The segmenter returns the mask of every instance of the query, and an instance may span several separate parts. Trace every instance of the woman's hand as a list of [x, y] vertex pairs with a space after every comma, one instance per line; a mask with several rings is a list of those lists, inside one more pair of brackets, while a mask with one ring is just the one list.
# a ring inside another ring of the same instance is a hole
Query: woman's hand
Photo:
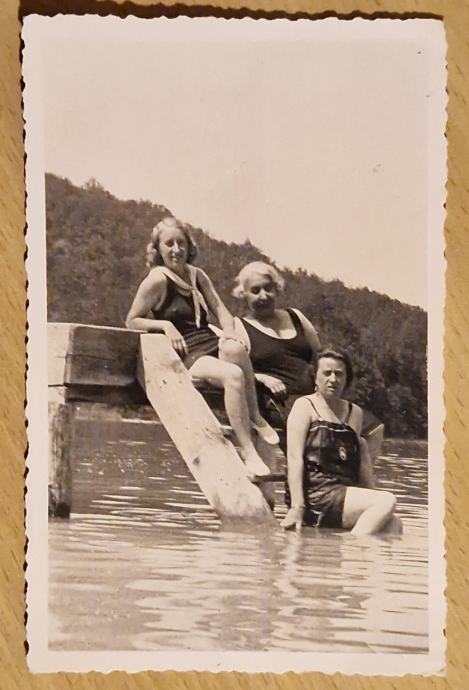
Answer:
[[187, 346], [183, 337], [172, 323], [168, 321], [163, 325], [163, 331], [166, 336], [170, 340], [171, 344], [180, 357], [184, 357], [188, 354]]
[[286, 395], [287, 391], [285, 386], [283, 382], [279, 379], [271, 375], [265, 374], [256, 374], [255, 376], [257, 380], [261, 383], [267, 388], [275, 395]]
[[300, 531], [302, 527], [304, 508], [303, 506], [292, 506], [288, 511], [286, 517], [281, 521], [280, 526], [286, 530], [290, 529], [294, 527], [296, 531]]

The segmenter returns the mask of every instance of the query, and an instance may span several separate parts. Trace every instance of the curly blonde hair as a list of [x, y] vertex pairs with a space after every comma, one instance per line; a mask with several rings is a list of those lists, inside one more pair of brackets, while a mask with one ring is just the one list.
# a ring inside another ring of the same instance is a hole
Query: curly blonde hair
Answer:
[[260, 261], [256, 261], [250, 263], [243, 267], [235, 279], [235, 286], [232, 293], [236, 298], [241, 299], [245, 297], [245, 286], [246, 282], [251, 276], [255, 274], [270, 278], [276, 287], [277, 292], [282, 292], [284, 288], [284, 280], [275, 267], [265, 262]]
[[187, 225], [173, 216], [164, 216], [153, 229], [151, 235], [151, 239], [146, 248], [146, 264], [149, 269], [155, 266], [163, 265], [163, 260], [159, 251], [159, 245], [161, 233], [166, 229], [171, 228], [177, 228], [183, 233], [188, 245], [188, 256], [187, 261], [189, 264], [193, 263], [197, 256], [198, 252], [197, 246], [191, 235]]

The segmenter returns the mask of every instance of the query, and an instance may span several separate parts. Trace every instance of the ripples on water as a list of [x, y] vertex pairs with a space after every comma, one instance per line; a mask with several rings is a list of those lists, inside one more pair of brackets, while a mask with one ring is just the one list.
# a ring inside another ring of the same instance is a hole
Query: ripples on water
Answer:
[[[229, 529], [221, 525], [160, 428], [150, 424], [104, 424], [79, 422], [77, 433], [78, 442], [74, 450], [74, 512], [70, 521], [50, 522], [50, 648], [57, 650], [270, 650], [324, 652], [423, 652], [427, 650], [427, 476], [426, 443], [389, 441], [376, 469], [379, 486], [397, 494], [405, 531], [404, 537], [358, 540], [346, 533], [307, 528], [299, 535], [252, 525]], [[278, 485], [276, 514], [279, 519], [284, 513], [282, 487]]]

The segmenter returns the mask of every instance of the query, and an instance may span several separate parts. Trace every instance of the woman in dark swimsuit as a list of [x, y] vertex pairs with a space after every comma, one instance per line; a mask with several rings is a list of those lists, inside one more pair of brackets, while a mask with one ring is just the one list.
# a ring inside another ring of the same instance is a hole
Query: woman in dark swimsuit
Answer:
[[311, 323], [298, 309], [277, 309], [276, 300], [283, 287], [283, 280], [275, 267], [263, 262], [254, 262], [245, 266], [236, 278], [236, 285], [233, 295], [244, 300], [247, 310], [246, 315], [236, 323], [237, 332], [246, 344], [260, 390], [261, 411], [265, 414], [269, 414], [269, 406], [272, 400], [276, 402], [270, 409], [274, 411], [278, 409], [283, 419], [275, 419], [277, 423], [286, 423], [286, 419], [293, 403], [298, 396], [312, 392], [316, 352], [319, 348], [319, 340], [316, 331]]
[[[147, 248], [147, 264], [151, 270], [140, 285], [126, 320], [127, 327], [138, 330], [163, 333], [167, 336], [193, 377], [224, 389], [226, 411], [240, 446], [240, 454], [245, 463], [248, 477], [269, 475], [269, 470], [255, 450], [251, 435], [251, 426], [268, 443], [275, 445], [278, 441], [278, 436], [262, 417], [258, 408], [252, 367], [244, 345], [235, 333], [234, 320], [220, 299], [207, 275], [200, 269], [192, 265], [196, 255], [196, 247], [185, 225], [172, 217], [166, 217], [154, 228], [150, 243]], [[222, 334], [219, 338], [208, 326], [208, 310], [216, 316], [222, 329]]]
[[300, 528], [302, 524], [350, 529], [356, 535], [370, 534], [383, 531], [397, 533], [402, 529], [400, 521], [394, 514], [396, 499], [390, 492], [375, 490], [371, 463], [366, 442], [360, 437], [363, 419], [363, 413], [360, 407], [342, 398], [342, 394], [353, 378], [352, 366], [347, 354], [341, 350], [329, 349], [320, 352], [318, 356], [315, 393], [300, 398], [295, 402], [288, 420], [287, 432], [288, 446], [288, 486], [286, 498], [289, 510], [281, 525], [287, 529], [294, 526]]

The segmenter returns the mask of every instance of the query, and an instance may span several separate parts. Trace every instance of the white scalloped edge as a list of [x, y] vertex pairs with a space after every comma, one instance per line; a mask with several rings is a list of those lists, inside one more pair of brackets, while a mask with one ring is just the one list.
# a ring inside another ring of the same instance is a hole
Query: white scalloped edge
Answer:
[[[367, 34], [367, 25], [379, 26], [388, 21], [408, 28], [416, 16], [412, 13], [401, 19], [396, 15], [375, 13], [365, 17], [340, 15], [316, 20], [299, 18], [199, 18], [195, 17], [148, 19], [125, 17], [83, 15], [78, 17], [61, 14], [50, 17], [30, 15], [24, 19], [23, 78], [25, 83], [23, 93], [25, 132], [27, 207], [27, 248], [28, 298], [27, 397], [25, 412], [28, 423], [29, 452], [26, 461], [26, 529], [28, 544], [26, 558], [28, 663], [32, 672], [77, 672], [98, 671], [104, 673], [121, 670], [131, 673], [148, 670], [268, 673], [303, 672], [340, 673], [366, 675], [441, 675], [444, 671], [445, 640], [442, 633], [445, 617], [444, 483], [443, 324], [445, 262], [443, 229], [445, 218], [446, 141], [444, 135], [446, 120], [446, 46], [442, 22], [436, 18], [419, 20], [433, 26], [429, 40], [433, 51], [432, 92], [436, 103], [432, 127], [436, 138], [431, 142], [429, 185], [436, 201], [432, 211], [429, 234], [429, 293], [432, 297], [429, 319], [429, 368], [432, 381], [429, 410], [431, 457], [430, 494], [434, 507], [430, 513], [429, 531], [432, 543], [432, 567], [430, 571], [430, 634], [432, 638], [430, 655], [332, 654], [260, 652], [228, 652], [200, 653], [183, 650], [170, 653], [125, 651], [111, 652], [51, 652], [46, 645], [47, 598], [47, 482], [43, 481], [47, 473], [47, 367], [45, 260], [45, 207], [42, 163], [40, 105], [42, 96], [39, 70], [33, 65], [37, 56], [34, 52], [50, 30], [60, 30], [62, 38], [69, 30], [75, 36], [81, 32], [89, 36], [91, 31], [110, 32], [124, 40], [133, 32], [151, 32], [150, 23], [164, 24], [177, 32], [182, 21], [188, 31], [202, 21], [223, 26], [225, 33], [241, 22], [254, 41], [259, 25], [296, 36], [313, 23], [319, 23], [331, 30], [343, 31], [344, 22]], [[435, 275], [439, 287], [435, 291]]]

